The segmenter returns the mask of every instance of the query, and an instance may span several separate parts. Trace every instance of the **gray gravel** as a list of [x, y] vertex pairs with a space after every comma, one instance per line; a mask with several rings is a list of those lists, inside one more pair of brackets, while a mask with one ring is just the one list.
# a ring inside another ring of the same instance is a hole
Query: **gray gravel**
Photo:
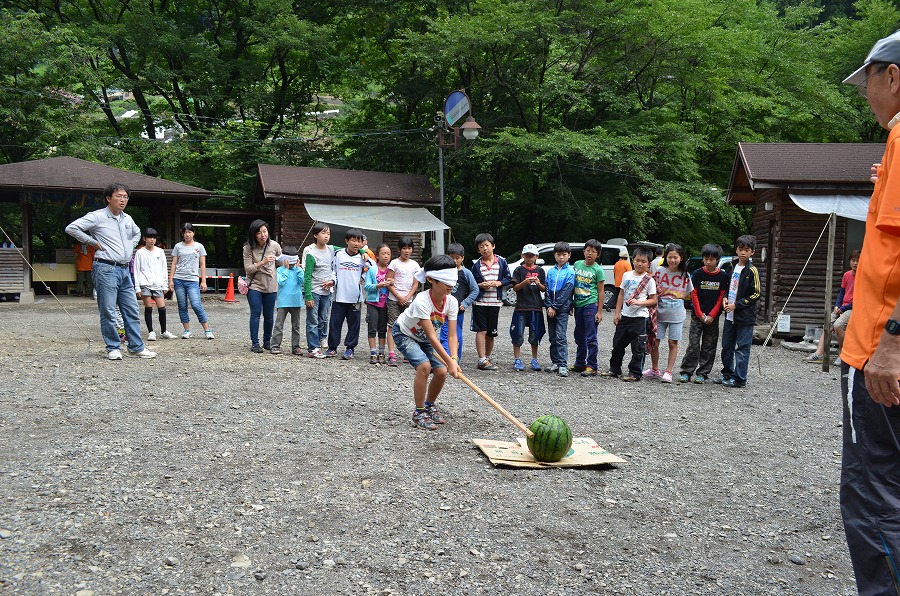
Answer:
[[[559, 377], [544, 373], [514, 373], [508, 337], [502, 332], [495, 355], [502, 369], [494, 373], [474, 371], [474, 336], [467, 331], [463, 366], [476, 383], [527, 424], [548, 411], [564, 417], [578, 436], [590, 436], [630, 463], [602, 469], [519, 470], [493, 467], [469, 440], [474, 437], [514, 441], [517, 430], [459, 381], [450, 381], [442, 397], [449, 423], [432, 433], [410, 428], [412, 368], [372, 367], [360, 357], [348, 362], [249, 353], [246, 304], [205, 300], [217, 338], [151, 342], [161, 355], [154, 360], [105, 361], [94, 303], [66, 301], [70, 317], [52, 300], [33, 306], [0, 304], [0, 592], [12, 594], [398, 594], [853, 594], [855, 590], [838, 508], [840, 429], [839, 375], [800, 363], [804, 355], [753, 346], [750, 385], [745, 389]], [[613, 326], [609, 315], [600, 328], [601, 368], [608, 358]], [[174, 302], [168, 316], [178, 324]]]

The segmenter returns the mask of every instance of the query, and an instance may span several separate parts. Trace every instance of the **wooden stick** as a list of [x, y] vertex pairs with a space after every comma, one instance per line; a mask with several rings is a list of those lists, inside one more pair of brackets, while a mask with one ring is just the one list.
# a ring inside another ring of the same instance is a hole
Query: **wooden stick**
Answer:
[[461, 372], [458, 378], [461, 380], [505, 417], [515, 425], [520, 431], [524, 433], [527, 438], [531, 438], [535, 435], [531, 430], [494, 400], [463, 374]]

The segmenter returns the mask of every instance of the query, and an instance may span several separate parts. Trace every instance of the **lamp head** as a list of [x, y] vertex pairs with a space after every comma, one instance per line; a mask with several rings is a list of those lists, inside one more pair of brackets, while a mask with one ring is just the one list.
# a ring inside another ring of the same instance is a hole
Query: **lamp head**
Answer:
[[460, 127], [463, 135], [465, 139], [470, 140], [475, 140], [479, 136], [479, 132], [481, 128], [472, 116], [468, 116], [465, 123]]

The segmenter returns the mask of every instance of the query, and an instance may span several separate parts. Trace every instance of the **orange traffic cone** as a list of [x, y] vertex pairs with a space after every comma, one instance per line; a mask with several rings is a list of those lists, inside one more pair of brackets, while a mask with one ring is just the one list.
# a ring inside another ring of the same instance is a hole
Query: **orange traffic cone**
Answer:
[[234, 280], [234, 275], [232, 271], [229, 276], [229, 280], [226, 291], [223, 301], [227, 303], [236, 303], [235, 295]]

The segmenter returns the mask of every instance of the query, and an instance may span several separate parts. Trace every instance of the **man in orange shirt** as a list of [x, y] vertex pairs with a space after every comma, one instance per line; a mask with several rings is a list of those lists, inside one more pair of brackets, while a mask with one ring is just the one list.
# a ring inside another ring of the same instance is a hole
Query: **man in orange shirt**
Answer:
[[840, 499], [847, 541], [860, 594], [900, 594], [900, 432], [900, 266], [900, 125], [900, 55], [900, 35], [899, 31], [875, 43], [862, 67], [843, 81], [857, 86], [880, 125], [890, 131], [882, 161], [875, 169], [875, 187], [869, 204], [864, 241], [855, 282], [853, 315], [850, 320], [842, 349], [843, 451]]
[[76, 292], [78, 296], [89, 297], [93, 297], [93, 284], [91, 274], [93, 263], [93, 258], [97, 247], [79, 242], [74, 245], [73, 250], [75, 254], [76, 282]]
[[614, 275], [614, 286], [612, 289], [612, 294], [609, 302], [605, 305], [605, 309], [608, 311], [615, 307], [620, 289], [622, 278], [625, 272], [632, 271], [632, 266], [629, 260], [627, 250], [624, 255], [620, 254], [619, 260], [615, 263], [613, 271]]

